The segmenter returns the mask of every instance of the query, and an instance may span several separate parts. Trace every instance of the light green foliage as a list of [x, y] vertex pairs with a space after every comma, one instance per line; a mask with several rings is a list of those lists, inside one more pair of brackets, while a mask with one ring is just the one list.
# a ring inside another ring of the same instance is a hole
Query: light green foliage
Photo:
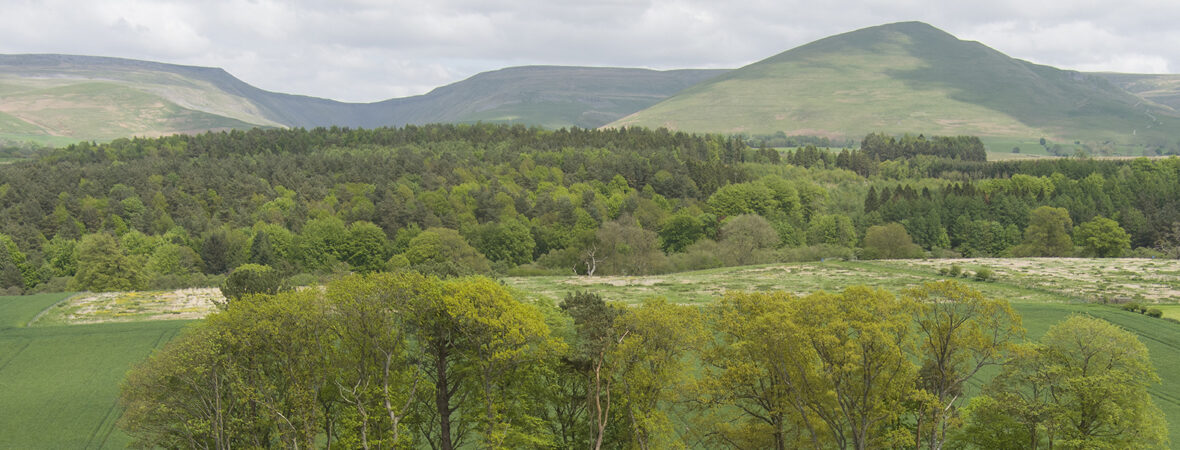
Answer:
[[201, 271], [202, 262], [199, 255], [189, 247], [172, 243], [163, 243], [156, 247], [147, 260], [146, 269], [152, 276], [167, 275], [183, 275]]
[[410, 239], [404, 255], [412, 268], [419, 271], [444, 276], [457, 276], [490, 272], [490, 265], [487, 259], [473, 247], [455, 230], [444, 228], [429, 228]]
[[741, 183], [726, 185], [719, 189], [709, 198], [708, 203], [714, 214], [723, 217], [745, 214], [753, 214], [766, 215], [778, 208], [779, 204], [775, 197], [775, 192], [762, 183]]
[[53, 236], [53, 239], [46, 241], [43, 247], [41, 245], [41, 255], [44, 257], [46, 265], [52, 270], [54, 276], [72, 276], [78, 269], [78, 260], [74, 259], [74, 247], [78, 247], [78, 241], [58, 236]]
[[869, 227], [866, 232], [864, 240], [864, 259], [900, 259], [921, 257], [923, 253], [921, 247], [913, 243], [912, 239], [901, 224], [895, 223]]
[[1035, 256], [1040, 257], [1067, 256], [1072, 253], [1073, 243], [1069, 233], [1072, 226], [1072, 222], [1066, 209], [1047, 206], [1042, 206], [1033, 210], [1030, 214], [1030, 222], [1025, 231], [1023, 243], [1013, 249], [1013, 254], [1017, 256]]
[[1130, 250], [1130, 235], [1120, 227], [1116, 221], [1099, 216], [1092, 220], [1081, 224], [1074, 229], [1074, 242], [1082, 247], [1086, 256], [1109, 257], [1118, 257]]
[[1162, 413], [1146, 392], [1149, 386], [1159, 381], [1145, 347], [1134, 335], [1104, 320], [1079, 315], [1075, 315], [1049, 329], [1037, 344], [1029, 347], [991, 383], [980, 398], [972, 403], [962, 438], [964, 442], [978, 442], [990, 448], [1166, 448], [1168, 444], [1167, 429]]
[[114, 238], [107, 234], [91, 234], [83, 237], [77, 248], [77, 271], [71, 283], [71, 289], [93, 291], [98, 292], [142, 289], [145, 280], [141, 263], [126, 255]]
[[374, 274], [367, 276], [350, 276], [329, 284], [325, 294], [338, 317], [330, 323], [332, 334], [340, 340], [331, 358], [336, 377], [331, 386], [340, 405], [337, 410], [337, 428], [338, 444], [349, 448], [408, 446], [411, 440], [405, 420], [411, 413], [411, 408], [421, 392], [427, 391], [424, 374], [411, 363], [409, 335], [411, 318], [402, 310], [418, 298], [439, 295], [437, 284], [416, 274], [403, 272], [396, 274]]
[[642, 449], [684, 448], [684, 443], [676, 438], [668, 411], [669, 403], [677, 397], [679, 387], [686, 382], [687, 368], [683, 358], [701, 343], [705, 335], [704, 323], [698, 310], [692, 307], [671, 304], [661, 299], [651, 299], [619, 316], [614, 322], [614, 335], [619, 336], [618, 345], [611, 348], [606, 356], [607, 364], [611, 368], [620, 397], [620, 414], [625, 415], [631, 431], [631, 446]]
[[741, 448], [797, 448], [815, 444], [826, 439], [807, 431], [808, 419], [803, 412], [805, 389], [791, 371], [797, 369], [807, 357], [805, 340], [801, 339], [791, 303], [798, 299], [782, 292], [749, 293], [730, 291], [710, 310], [714, 340], [702, 352], [703, 372], [691, 390], [703, 405], [698, 426], [712, 447], [731, 445]]
[[882, 447], [909, 444], [910, 437], [891, 427], [902, 411], [902, 402], [909, 398], [914, 388], [915, 367], [907, 356], [912, 346], [910, 335], [912, 307], [909, 302], [899, 300], [883, 290], [875, 290], [862, 286], [853, 286], [838, 294], [815, 293], [800, 299], [798, 319], [802, 338], [807, 342], [810, 363], [797, 372], [808, 381], [807, 405], [827, 427], [830, 437], [836, 446], [844, 448]]
[[347, 259], [349, 247], [349, 232], [342, 220], [334, 216], [309, 220], [304, 226], [299, 241], [302, 263], [306, 269], [319, 270], [329, 267], [333, 262]]
[[1020, 318], [1005, 301], [985, 298], [982, 293], [953, 280], [951, 281], [929, 282], [905, 292], [905, 297], [916, 304], [915, 333], [922, 365], [918, 378], [918, 386], [926, 394], [924, 402], [917, 412], [916, 447], [942, 448], [949, 435], [962, 424], [959, 414], [959, 400], [963, 397], [965, 384], [985, 367], [1006, 363], [1013, 345], [1023, 338], [1024, 332]]
[[828, 244], [846, 247], [854, 247], [857, 238], [855, 229], [851, 221], [847, 216], [841, 215], [823, 215], [815, 218], [808, 227], [806, 235], [808, 245]]

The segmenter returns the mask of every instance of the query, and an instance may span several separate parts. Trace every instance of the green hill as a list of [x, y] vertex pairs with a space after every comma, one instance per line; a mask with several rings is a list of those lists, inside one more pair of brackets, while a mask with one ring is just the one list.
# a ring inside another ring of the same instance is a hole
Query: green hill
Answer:
[[1042, 137], [1057, 141], [1130, 144], [1165, 138], [1180, 129], [1180, 120], [1172, 110], [1146, 102], [1100, 77], [1025, 62], [1007, 56], [980, 43], [964, 41], [924, 23], [906, 22], [867, 28], [819, 40], [722, 75], [681, 92], [645, 110], [614, 122], [610, 126], [638, 125], [701, 132], [816, 135], [854, 139], [874, 131], [944, 135], [970, 134], [993, 139], [1035, 139]]
[[1092, 75], [1103, 78], [1120, 87], [1143, 98], [1167, 107], [1175, 111], [1180, 111], [1180, 75], [1174, 74], [1135, 74], [1113, 73], [1093, 73]]
[[461, 82], [438, 88], [425, 95], [381, 102], [399, 114], [396, 122], [417, 124], [466, 122], [521, 123], [557, 128], [572, 126], [595, 128], [652, 105], [683, 89], [726, 72], [722, 70], [683, 70], [657, 71], [644, 69], [546, 66], [529, 66], [508, 68], [479, 74]]
[[658, 71], [635, 69], [542, 66], [509, 68], [480, 74], [423, 95], [371, 103], [346, 103], [325, 99], [265, 91], [237, 79], [221, 69], [167, 64], [116, 58], [63, 55], [0, 55], [0, 139], [59, 143], [87, 140], [103, 141], [125, 136], [153, 136], [210, 130], [260, 127], [305, 127], [328, 126], [371, 127], [442, 122], [507, 122], [554, 127], [597, 127], [651, 105], [688, 86], [724, 72], [717, 70]]

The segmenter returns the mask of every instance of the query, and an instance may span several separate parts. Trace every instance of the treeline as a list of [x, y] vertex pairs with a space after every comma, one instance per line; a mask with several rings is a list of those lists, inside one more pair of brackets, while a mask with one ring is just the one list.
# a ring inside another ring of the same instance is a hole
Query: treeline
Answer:
[[[1146, 389], [1158, 380], [1144, 345], [1131, 333], [1097, 319], [1076, 315], [1050, 329], [1038, 343], [1026, 343], [1019, 318], [1005, 302], [989, 299], [955, 281], [932, 282], [906, 291], [899, 297], [863, 286], [796, 297], [782, 292], [730, 293], [704, 309], [651, 299], [632, 307], [611, 306], [592, 293], [569, 294], [560, 304], [521, 301], [519, 295], [486, 278], [439, 279], [408, 272], [348, 276], [319, 289], [241, 297], [185, 332], [130, 373], [122, 386], [120, 424], [142, 447], [187, 448], [620, 448], [1167, 448], [1167, 426]], [[966, 382], [990, 367], [1001, 372], [969, 402], [963, 400]]]
[[[868, 159], [864, 171], [849, 165], [864, 149], [833, 155], [812, 146], [786, 152], [746, 146], [740, 139], [640, 129], [550, 131], [519, 126], [435, 125], [376, 129], [257, 130], [117, 140], [107, 144], [82, 143], [49, 152], [37, 160], [0, 166], [0, 288], [10, 292], [168, 288], [220, 284], [220, 277], [245, 263], [261, 264], [304, 282], [326, 274], [410, 268], [434, 274], [646, 274], [734, 265], [831, 257], [1061, 255], [1180, 256], [1180, 160], [983, 162], [921, 155], [895, 160]], [[1064, 208], [1069, 223], [1053, 222], [1053, 251], [1042, 251], [1048, 235], [1028, 232], [1039, 207]], [[904, 137], [891, 142], [909, 148], [945, 140]], [[969, 148], [978, 140], [947, 137], [948, 145]], [[887, 230], [898, 239], [876, 239]], [[893, 241], [905, 248], [880, 248]]]

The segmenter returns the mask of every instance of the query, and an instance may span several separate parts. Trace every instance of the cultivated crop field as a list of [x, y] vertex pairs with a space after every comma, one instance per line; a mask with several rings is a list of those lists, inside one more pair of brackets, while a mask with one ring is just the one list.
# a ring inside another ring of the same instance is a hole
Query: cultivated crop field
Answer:
[[120, 382], [129, 369], [149, 355], [152, 350], [173, 337], [188, 322], [180, 321], [152, 321], [133, 323], [78, 325], [27, 326], [29, 322], [47, 308], [66, 298], [69, 293], [15, 297], [0, 297], [0, 432], [0, 448], [124, 448], [129, 442], [127, 436], [114, 427], [120, 413], [116, 404]]

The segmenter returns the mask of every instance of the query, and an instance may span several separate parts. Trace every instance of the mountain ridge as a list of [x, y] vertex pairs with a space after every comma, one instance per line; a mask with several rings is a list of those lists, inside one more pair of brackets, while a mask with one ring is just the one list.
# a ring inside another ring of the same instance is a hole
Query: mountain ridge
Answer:
[[[724, 71], [711, 69], [657, 70], [625, 68], [558, 66], [522, 66], [481, 73], [420, 95], [368, 103], [349, 103], [323, 98], [266, 91], [244, 82], [220, 68], [180, 65], [112, 57], [46, 54], [0, 55], [0, 136], [15, 140], [57, 135], [67, 139], [103, 140], [132, 135], [152, 135], [259, 126], [299, 127], [338, 126], [369, 128], [438, 122], [508, 122], [555, 127], [572, 126], [594, 128], [649, 105], [685, 87]], [[110, 105], [120, 99], [128, 101], [118, 107], [129, 116], [110, 120]], [[109, 100], [95, 105], [86, 95]], [[194, 117], [201, 119], [191, 126], [183, 122]]]
[[695, 132], [808, 134], [852, 139], [870, 132], [947, 134], [969, 134], [987, 137], [1026, 138], [1046, 137], [1059, 140], [1133, 141], [1145, 134], [1160, 138], [1180, 128], [1180, 119], [1171, 111], [1153, 105], [1098, 76], [1040, 65], [1012, 58], [981, 43], [963, 40], [922, 22], [900, 22], [856, 30], [814, 41], [718, 76], [617, 121], [607, 126], [661, 126]]

